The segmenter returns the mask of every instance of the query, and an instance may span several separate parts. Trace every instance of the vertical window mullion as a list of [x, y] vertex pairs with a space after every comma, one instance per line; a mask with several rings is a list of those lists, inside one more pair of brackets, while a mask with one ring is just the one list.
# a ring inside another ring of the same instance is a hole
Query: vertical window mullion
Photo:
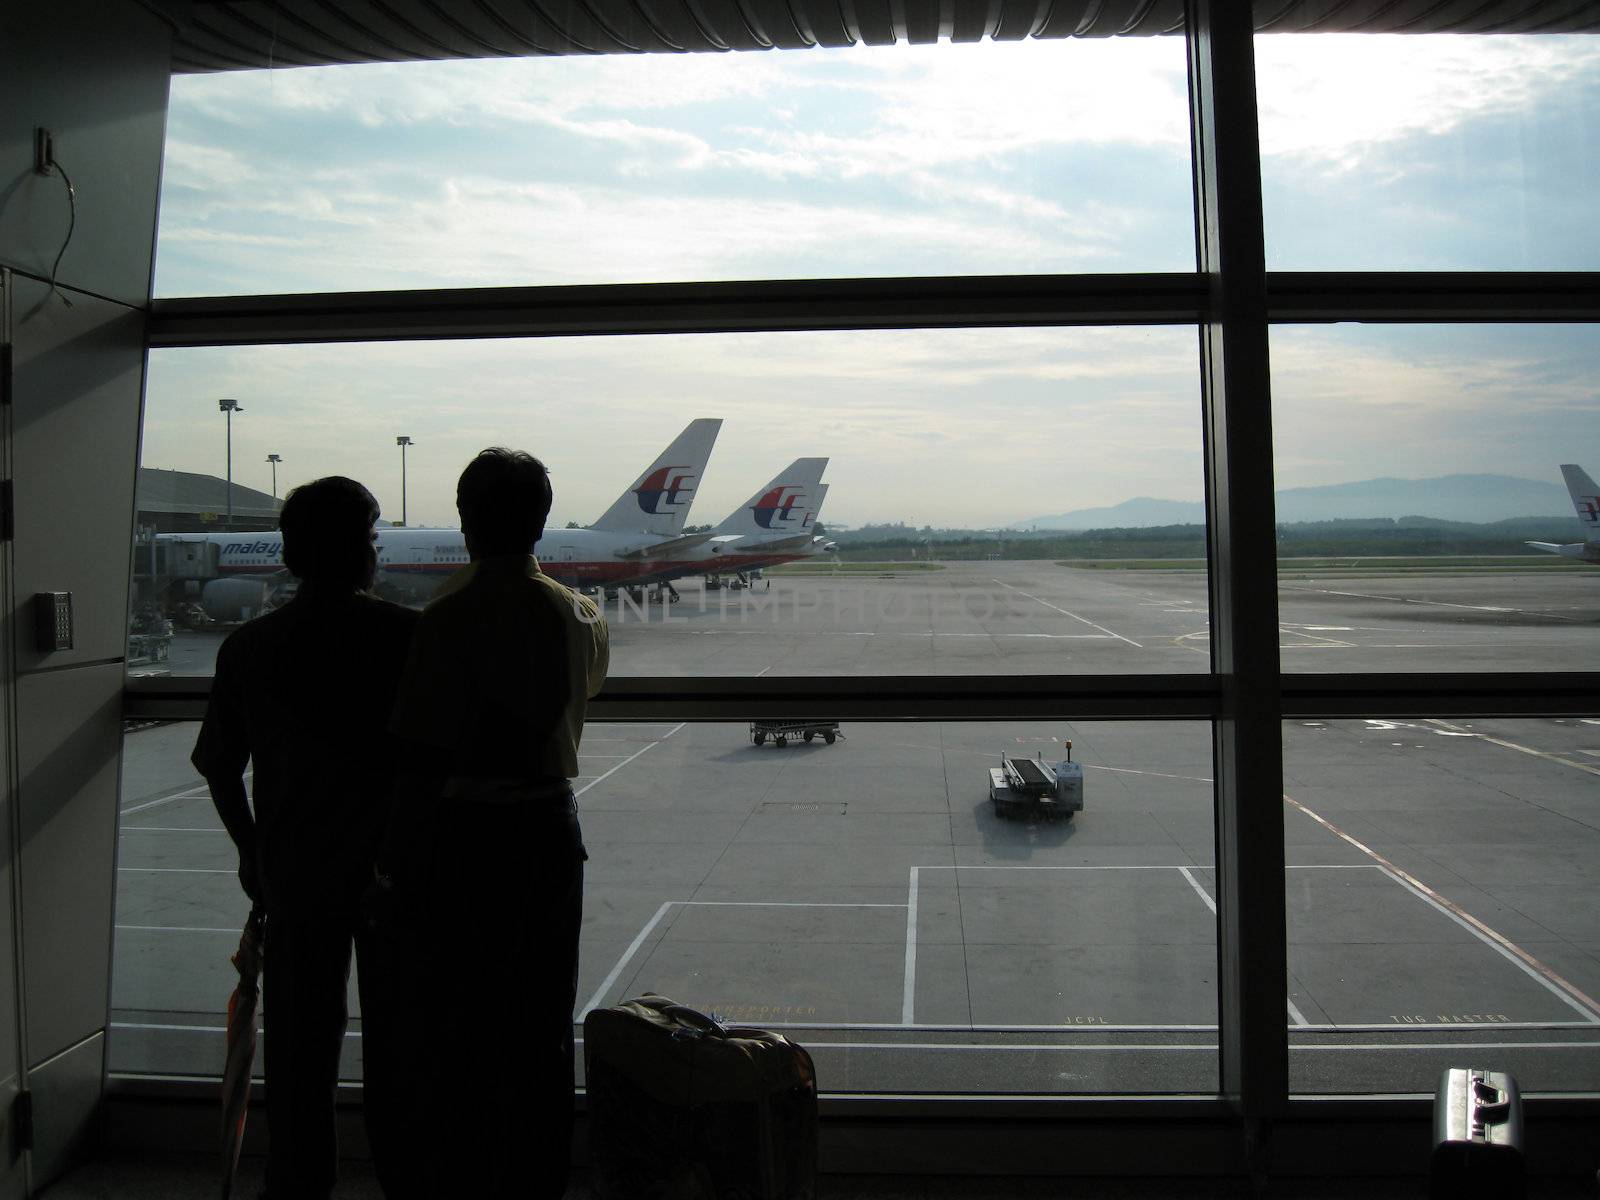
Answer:
[[1198, 267], [1207, 285], [1208, 309], [1199, 329], [1206, 464], [1212, 667], [1219, 677], [1222, 715], [1214, 725], [1219, 978], [1219, 1027], [1222, 1091], [1240, 1110], [1253, 1134], [1267, 1130], [1263, 1122], [1282, 1112], [1287, 1103], [1286, 950], [1280, 696], [1270, 389], [1264, 243], [1250, 5], [1230, 0], [1186, 0]]

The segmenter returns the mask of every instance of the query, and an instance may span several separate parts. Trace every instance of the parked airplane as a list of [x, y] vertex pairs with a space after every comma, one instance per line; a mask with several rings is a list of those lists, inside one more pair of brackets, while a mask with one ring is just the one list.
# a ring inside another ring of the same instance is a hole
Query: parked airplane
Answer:
[[827, 487], [819, 482], [829, 460], [825, 458], [800, 458], [777, 475], [710, 531], [700, 536], [702, 542], [675, 547], [663, 581], [699, 574], [706, 575], [709, 588], [720, 586], [723, 575], [730, 575], [741, 584], [748, 584], [751, 571], [833, 550], [834, 544], [812, 533]]
[[1531, 541], [1526, 544], [1533, 548], [1586, 562], [1600, 564], [1600, 489], [1581, 467], [1575, 464], [1563, 464], [1561, 469], [1578, 517], [1584, 526], [1586, 541], [1577, 543], [1561, 544]]
[[[680, 536], [721, 425], [721, 419], [695, 419], [590, 528], [548, 529], [535, 547], [545, 571], [562, 582], [579, 587], [610, 587], [646, 583], [654, 565], [651, 550]], [[206, 614], [217, 620], [242, 620], [287, 596], [294, 583], [282, 564], [280, 533], [158, 534], [157, 542], [170, 544], [178, 554], [196, 560], [201, 546], [217, 546], [216, 578], [202, 584], [198, 598]], [[426, 599], [443, 579], [470, 561], [460, 529], [378, 528], [376, 540], [379, 585], [415, 602]]]

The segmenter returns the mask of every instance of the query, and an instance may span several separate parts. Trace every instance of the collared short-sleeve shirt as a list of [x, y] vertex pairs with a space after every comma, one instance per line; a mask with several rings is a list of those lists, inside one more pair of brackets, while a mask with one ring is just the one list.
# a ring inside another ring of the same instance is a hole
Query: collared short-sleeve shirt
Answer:
[[219, 652], [209, 705], [191, 760], [206, 778], [237, 778], [252, 766], [252, 803], [268, 885], [275, 890], [331, 897], [358, 890], [370, 877], [371, 861], [388, 816], [395, 762], [386, 729], [419, 613], [360, 593], [318, 598], [303, 594], [280, 609], [245, 624], [226, 638]]
[[608, 630], [596, 603], [544, 575], [533, 555], [483, 557], [449, 578], [424, 611], [414, 638], [390, 729], [398, 738], [451, 752], [453, 777], [571, 778], [579, 774], [577, 757], [588, 699], [599, 691], [608, 669]]

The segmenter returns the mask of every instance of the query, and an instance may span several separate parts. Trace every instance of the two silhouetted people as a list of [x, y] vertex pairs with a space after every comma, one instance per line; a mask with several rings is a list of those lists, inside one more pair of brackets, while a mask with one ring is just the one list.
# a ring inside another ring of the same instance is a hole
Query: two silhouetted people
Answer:
[[[285, 564], [302, 582], [292, 602], [231, 634], [219, 654], [212, 701], [193, 757], [240, 852], [240, 883], [267, 912], [265, 1005], [269, 1200], [329, 1196], [335, 1178], [334, 1101], [352, 941], [360, 969], [366, 1116], [381, 1183], [388, 1196], [560, 1197], [569, 1171], [574, 1065], [573, 1031], [585, 853], [572, 788], [586, 705], [602, 684], [608, 663], [607, 630], [593, 602], [544, 576], [531, 552], [552, 506], [548, 474], [533, 456], [496, 447], [477, 456], [459, 478], [457, 503], [471, 564], [451, 577], [422, 614], [373, 598], [375, 501], [358, 483], [334, 476], [292, 491], [281, 514]], [[254, 762], [254, 811], [242, 782], [246, 763]]]

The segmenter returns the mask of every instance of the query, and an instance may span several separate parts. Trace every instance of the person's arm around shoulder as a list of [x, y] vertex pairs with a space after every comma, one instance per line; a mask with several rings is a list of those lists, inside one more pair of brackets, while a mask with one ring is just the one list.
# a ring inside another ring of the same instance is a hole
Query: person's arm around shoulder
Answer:
[[242, 776], [250, 758], [248, 719], [243, 700], [239, 645], [231, 635], [219, 652], [210, 701], [190, 760], [208, 785], [213, 803], [239, 855], [238, 876], [241, 886], [254, 905], [260, 905], [264, 899], [259, 877], [257, 827]]
[[587, 677], [586, 696], [591, 699], [601, 690], [609, 670], [609, 630], [603, 614], [592, 599], [579, 593], [574, 593], [575, 610], [579, 615], [579, 624], [587, 633], [588, 640], [585, 650]]
[[450, 646], [449, 628], [432, 605], [415, 624], [389, 728], [389, 739], [398, 763], [389, 820], [378, 853], [376, 873], [381, 888], [399, 887], [411, 889], [421, 886], [431, 868], [432, 845], [439, 798], [453, 763], [465, 703], [465, 673], [460, 648]]

